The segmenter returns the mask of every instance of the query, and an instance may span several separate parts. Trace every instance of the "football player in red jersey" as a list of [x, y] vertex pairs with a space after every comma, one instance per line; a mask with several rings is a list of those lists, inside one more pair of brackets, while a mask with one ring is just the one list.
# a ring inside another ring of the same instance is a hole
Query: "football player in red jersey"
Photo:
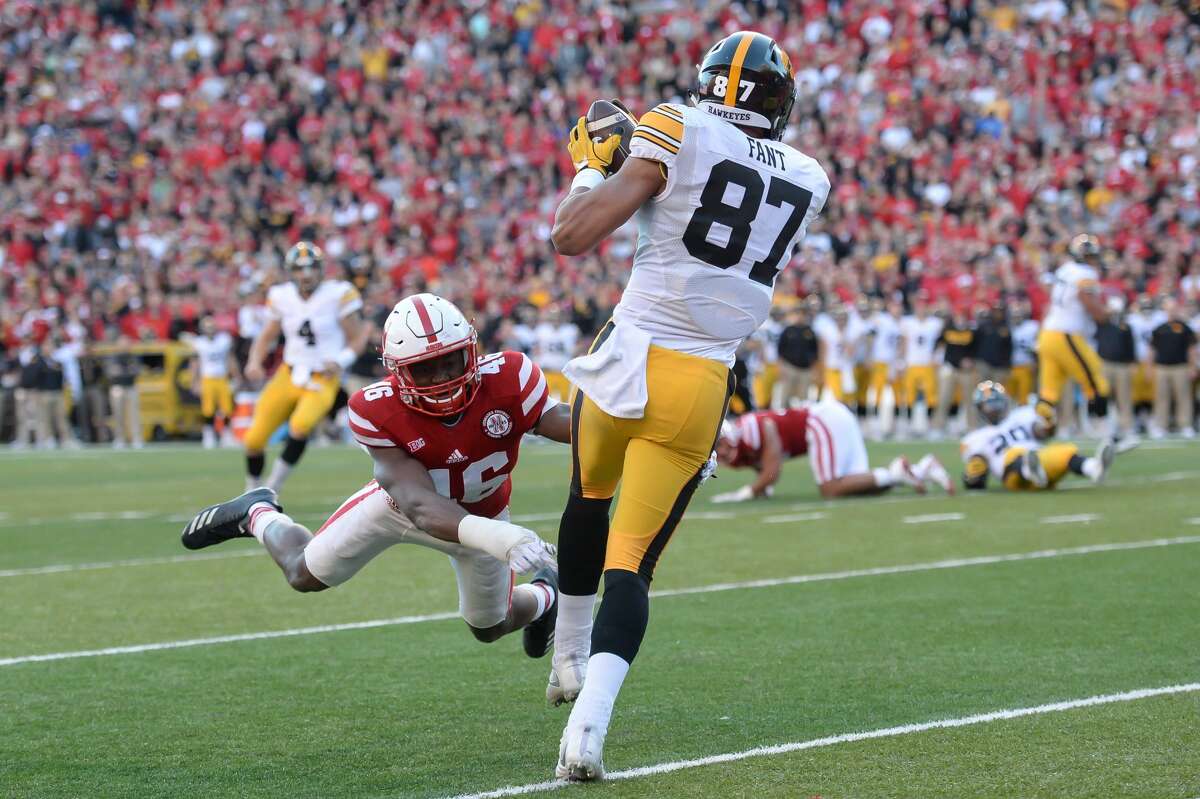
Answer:
[[747, 414], [723, 424], [716, 448], [717, 463], [731, 467], [753, 467], [759, 474], [754, 482], [735, 491], [717, 495], [712, 501], [720, 503], [743, 501], [771, 495], [780, 476], [784, 459], [809, 455], [815, 481], [822, 497], [828, 499], [846, 496], [880, 494], [897, 485], [908, 485], [924, 494], [927, 482], [933, 482], [952, 495], [955, 487], [946, 470], [933, 454], [925, 455], [914, 467], [904, 455], [893, 459], [888, 467], [870, 468], [864, 441], [854, 414], [838, 401], [827, 400], [782, 412], [764, 411]]
[[[522, 436], [529, 431], [560, 442], [570, 442], [570, 411], [550, 396], [543, 373], [526, 355], [511, 351], [478, 357], [475, 328], [451, 302], [426, 292], [408, 297], [397, 304], [384, 325], [382, 356], [390, 376], [355, 393], [349, 401], [349, 419], [354, 438], [371, 454], [375, 478], [346, 501], [314, 534], [284, 514], [275, 493], [268, 488], [254, 489], [233, 500], [201, 511], [182, 532], [183, 545], [194, 550], [236, 537], [257, 537], [297, 591], [320, 591], [345, 582], [383, 550], [397, 543], [416, 543], [448, 554], [456, 571], [462, 616], [477, 639], [487, 642], [524, 627], [524, 648], [531, 657], [543, 656], [551, 643], [557, 608], [557, 574], [553, 548], [529, 530], [507, 521], [512, 471], [516, 465]], [[537, 572], [531, 582], [513, 587], [514, 573]]]

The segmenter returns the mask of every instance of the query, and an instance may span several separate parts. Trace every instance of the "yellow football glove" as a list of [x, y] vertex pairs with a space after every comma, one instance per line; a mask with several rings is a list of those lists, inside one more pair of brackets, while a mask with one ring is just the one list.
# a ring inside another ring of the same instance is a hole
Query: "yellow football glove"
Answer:
[[599, 170], [606, 178], [609, 174], [614, 156], [620, 144], [621, 138], [616, 132], [600, 143], [593, 141], [586, 128], [587, 124], [586, 117], [581, 116], [569, 135], [567, 148], [577, 172], [589, 167]]

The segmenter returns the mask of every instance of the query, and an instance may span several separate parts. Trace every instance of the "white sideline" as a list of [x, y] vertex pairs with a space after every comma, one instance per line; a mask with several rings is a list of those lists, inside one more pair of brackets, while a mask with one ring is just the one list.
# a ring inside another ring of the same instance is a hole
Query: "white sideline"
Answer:
[[[737, 752], [719, 754], [694, 759], [674, 761], [607, 773], [605, 780], [610, 781], [631, 779], [759, 757], [777, 755], [867, 740], [902, 736], [937, 729], [948, 729], [1109, 704], [1133, 701], [1147, 698], [1200, 691], [1200, 682], [1141, 689], [1026, 707], [1002, 710], [968, 716], [903, 725], [855, 733], [847, 733], [804, 741], [757, 747]], [[558, 779], [537, 783], [506, 787], [482, 792], [457, 795], [449, 799], [496, 799], [558, 789], [571, 784]]]
[[[700, 586], [652, 591], [649, 596], [656, 598], [841, 580], [847, 579], [950, 569], [971, 566], [1043, 559], [1104, 552], [1133, 550], [1200, 543], [1200, 536], [1182, 536], [1129, 542], [1120, 542], [1010, 554], [981, 556], [912, 564], [869, 568], [731, 583], [719, 583]], [[300, 628], [131, 645], [98, 649], [18, 656], [0, 659], [0, 667], [29, 663], [126, 654], [236, 642], [420, 623], [458, 618], [456, 611]]]
[[97, 562], [68, 564], [56, 564], [34, 567], [0, 570], [0, 578], [115, 568], [121, 567], [181, 563], [194, 561], [213, 560], [257, 556], [262, 556], [263, 550], [259, 548], [250, 549], [170, 556], [154, 557]]

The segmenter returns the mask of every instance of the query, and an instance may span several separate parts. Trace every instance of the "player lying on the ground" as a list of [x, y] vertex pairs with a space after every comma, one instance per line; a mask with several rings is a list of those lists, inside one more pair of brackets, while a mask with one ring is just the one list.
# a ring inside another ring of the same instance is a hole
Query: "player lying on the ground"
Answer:
[[1041, 442], [1052, 435], [1055, 426], [1032, 405], [1024, 405], [1013, 409], [1004, 386], [990, 381], [983, 381], [974, 389], [973, 400], [976, 409], [988, 424], [969, 433], [962, 440], [961, 448], [964, 465], [963, 484], [970, 489], [985, 489], [989, 473], [1010, 490], [1032, 490], [1052, 488], [1069, 472], [1086, 477], [1097, 483], [1103, 480], [1113, 460], [1115, 448], [1111, 441], [1103, 441], [1093, 457], [1082, 457], [1075, 443], [1057, 442], [1042, 446]]
[[842, 403], [832, 400], [824, 401], [781, 412], [763, 411], [744, 415], [736, 420], [723, 423], [716, 447], [717, 461], [724, 466], [754, 468], [759, 474], [754, 482], [735, 491], [717, 495], [712, 502], [738, 502], [771, 495], [786, 459], [808, 455], [821, 496], [826, 499], [856, 495], [880, 494], [898, 485], [908, 485], [924, 494], [928, 482], [935, 483], [948, 493], [953, 493], [953, 484], [946, 470], [934, 455], [926, 454], [914, 467], [905, 456], [895, 457], [887, 467], [870, 468], [864, 440], [855, 415]]
[[[563, 443], [570, 440], [569, 409], [549, 396], [543, 373], [526, 355], [510, 351], [478, 358], [475, 328], [451, 302], [430, 294], [417, 294], [398, 302], [384, 325], [383, 361], [392, 376], [356, 392], [349, 402], [349, 419], [355, 439], [367, 449], [374, 463], [374, 479], [343, 503], [315, 534], [283, 514], [274, 491], [262, 487], [200, 512], [183, 531], [182, 541], [191, 550], [237, 537], [257, 537], [297, 591], [319, 591], [345, 582], [383, 550], [397, 543], [420, 544], [448, 554], [457, 575], [461, 615], [477, 639], [487, 642], [524, 627], [524, 648], [532, 658], [544, 655], [552, 641], [557, 601], [557, 578], [553, 549], [531, 531], [507, 521], [511, 482], [523, 434], [529, 431]], [[536, 571], [532, 582], [514, 587], [513, 573]]]

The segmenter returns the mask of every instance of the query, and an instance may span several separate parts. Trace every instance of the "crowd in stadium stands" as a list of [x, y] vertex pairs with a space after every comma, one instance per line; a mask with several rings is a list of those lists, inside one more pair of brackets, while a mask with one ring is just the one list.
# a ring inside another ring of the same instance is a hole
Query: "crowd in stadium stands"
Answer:
[[[548, 242], [551, 214], [573, 171], [562, 142], [574, 119], [597, 97], [619, 97], [636, 112], [666, 99], [684, 103], [703, 47], [730, 31], [751, 27], [777, 38], [797, 67], [798, 99], [786, 139], [825, 166], [835, 186], [825, 211], [777, 285], [779, 329], [814, 312], [801, 298], [816, 297], [828, 319], [818, 330], [862, 321], [895, 299], [908, 314], [922, 295], [951, 330], [1039, 319], [1048, 299], [1048, 277], [1073, 234], [1090, 231], [1105, 245], [1105, 292], [1129, 307], [1197, 322], [1200, 271], [1200, 14], [1188, 5], [1137, 0], [941, 0], [810, 2], [647, 1], [271, 2], [93, 0], [85, 2], [8, 1], [0, 13], [0, 426], [16, 406], [24, 441], [108, 440], [137, 364], [80, 367], [95, 344], [174, 339], [211, 313], [220, 327], [246, 338], [253, 333], [255, 303], [291, 241], [309, 237], [367, 290], [368, 317], [420, 287], [438, 292], [472, 311], [488, 347], [533, 346], [528, 329], [568, 321], [585, 342], [619, 297], [637, 233], [625, 228], [587, 258], [559, 259]], [[920, 388], [928, 406], [945, 408], [966, 381], [944, 386], [957, 372], [1009, 374], [1018, 361], [987, 366], [944, 341], [936, 353], [938, 386]], [[743, 367], [759, 374], [759, 402], [768, 400], [774, 332], [748, 350]], [[816, 379], [838, 394], [857, 394], [869, 373], [850, 364], [824, 369]], [[1156, 358], [1145, 340], [1135, 360]], [[1145, 396], [1153, 368], [1136, 378]]]

